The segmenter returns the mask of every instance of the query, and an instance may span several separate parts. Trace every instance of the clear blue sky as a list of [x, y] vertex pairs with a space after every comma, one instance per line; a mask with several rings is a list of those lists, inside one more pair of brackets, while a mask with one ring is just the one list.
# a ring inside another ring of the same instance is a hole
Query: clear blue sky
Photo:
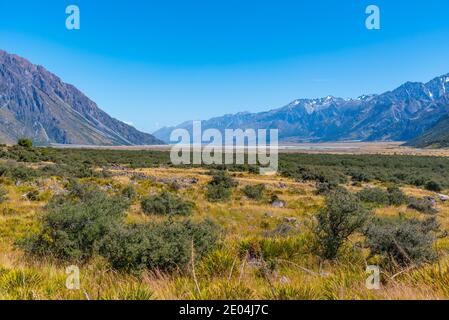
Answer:
[[[13, 1], [0, 1], [0, 48], [20, 55], [35, 63], [40, 64], [83, 91], [103, 109], [118, 119], [132, 123], [139, 129], [150, 132], [163, 125], [172, 125], [190, 119], [203, 119], [228, 113], [243, 111], [261, 111], [282, 106], [297, 98], [327, 96], [356, 97], [365, 93], [379, 93], [393, 88], [406, 81], [427, 81], [436, 76], [449, 72], [449, 1], [445, 0], [347, 0], [270, 0], [178, 0], [116, 0], [54, 0], [32, 1], [17, 0]], [[70, 4], [77, 4], [81, 11], [81, 31], [68, 31], [65, 27], [65, 7]], [[381, 30], [375, 31], [365, 29], [365, 8], [370, 4], [377, 4], [381, 10]]]

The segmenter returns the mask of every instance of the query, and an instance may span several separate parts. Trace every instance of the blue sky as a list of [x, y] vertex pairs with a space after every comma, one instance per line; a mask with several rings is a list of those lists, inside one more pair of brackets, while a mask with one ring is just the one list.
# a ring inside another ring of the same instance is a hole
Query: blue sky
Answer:
[[[282, 106], [297, 98], [311, 98], [332, 95], [344, 97], [356, 97], [366, 93], [379, 93], [393, 88], [406, 81], [424, 81], [449, 72], [449, 0], [408, 1], [402, 0], [313, 0], [269, 0], [189, 0], [130, 0], [126, 1], [86, 0], [54, 0], [32, 1], [16, 0], [12, 1], [0, 1], [0, 48], [20, 55], [35, 63], [40, 64], [83, 91], [103, 109], [118, 119], [132, 123], [139, 129], [150, 132], [161, 126], [174, 124], [191, 119], [201, 119], [242, 111], [261, 111]], [[65, 28], [65, 8], [70, 4], [79, 5], [81, 13], [81, 30], [70, 31]], [[366, 30], [365, 25], [365, 8], [372, 3], [381, 8], [381, 30]]]

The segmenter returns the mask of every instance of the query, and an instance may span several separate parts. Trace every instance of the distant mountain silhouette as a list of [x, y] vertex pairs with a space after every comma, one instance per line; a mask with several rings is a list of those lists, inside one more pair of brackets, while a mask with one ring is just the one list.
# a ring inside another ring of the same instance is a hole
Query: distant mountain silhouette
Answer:
[[[241, 113], [214, 118], [201, 122], [204, 129], [215, 128], [220, 130], [242, 128], [264, 129], [275, 128], [279, 129], [279, 139], [284, 142], [315, 142], [338, 141], [407, 141], [421, 135], [449, 112], [449, 74], [434, 79], [426, 84], [414, 82], [408, 82], [396, 89], [379, 95], [367, 95], [354, 99], [343, 99], [330, 96], [318, 99], [302, 99], [296, 100], [284, 107], [266, 112], [256, 113]], [[169, 143], [170, 134], [174, 128], [183, 128], [191, 130], [193, 122], [189, 121], [175, 127], [163, 128], [153, 133], [157, 138]]]
[[142, 145], [161, 144], [162, 142], [149, 134], [140, 132], [134, 128], [118, 120], [114, 119], [97, 107], [97, 105], [72, 85], [64, 83], [56, 76], [41, 66], [37, 66], [22, 58], [0, 50], [0, 143], [16, 143], [18, 138], [25, 137], [31, 138], [37, 145], [46, 145], [54, 143], [63, 144], [96, 145]]

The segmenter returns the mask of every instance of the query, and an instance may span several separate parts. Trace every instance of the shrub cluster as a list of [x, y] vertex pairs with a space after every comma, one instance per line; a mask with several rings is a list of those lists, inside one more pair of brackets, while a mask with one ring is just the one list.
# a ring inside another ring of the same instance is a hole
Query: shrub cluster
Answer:
[[392, 206], [400, 206], [408, 203], [408, 198], [404, 193], [399, 187], [393, 186], [395, 187], [389, 187], [387, 190], [388, 195], [389, 199], [389, 204]]
[[442, 157], [418, 156], [392, 155], [340, 155], [318, 154], [281, 154], [279, 161], [279, 170], [283, 175], [300, 180], [312, 180], [320, 182], [324, 182], [337, 181], [348, 176], [355, 182], [381, 181], [386, 183], [405, 184], [423, 187], [430, 181], [436, 182], [443, 188], [449, 188], [449, 159]]
[[439, 228], [438, 224], [433, 217], [423, 221], [412, 219], [383, 217], [373, 219], [368, 225], [365, 232], [367, 246], [370, 250], [372, 255], [380, 255], [387, 266], [392, 269], [399, 267], [404, 267], [413, 264], [418, 264], [434, 261], [437, 256], [433, 248], [434, 234]]
[[25, 138], [21, 138], [20, 140], [19, 138], [17, 145], [21, 147], [30, 148], [34, 147], [33, 146], [33, 144], [32, 140]]
[[317, 195], [326, 195], [335, 190], [340, 187], [339, 186], [339, 185], [335, 183], [331, 183], [323, 182], [325, 183], [317, 182], [316, 185], [316, 191]]
[[406, 195], [397, 187], [389, 187], [386, 192], [380, 188], [366, 188], [361, 191], [357, 193], [358, 198], [365, 203], [383, 206], [399, 206], [407, 203], [408, 199]]
[[332, 185], [346, 183], [347, 179], [344, 173], [325, 166], [303, 166], [301, 165], [297, 167], [295, 166], [284, 166], [283, 161], [280, 170], [282, 175], [296, 179], [298, 181], [316, 181], [321, 183], [334, 184]]
[[228, 175], [227, 171], [221, 170], [212, 172], [212, 180], [209, 182], [206, 196], [209, 202], [217, 202], [229, 200], [231, 196], [231, 192], [232, 188], [237, 186], [237, 182]]
[[253, 185], [248, 185], [243, 188], [242, 191], [246, 197], [247, 197], [250, 199], [257, 200], [261, 200], [266, 189], [265, 185], [263, 184], [258, 184], [258, 185], [251, 186]]
[[40, 195], [38, 190], [32, 189], [34, 190], [29, 191], [26, 195], [26, 198], [30, 201], [39, 201], [40, 199]]
[[47, 207], [47, 212], [43, 218], [41, 231], [37, 234], [24, 239], [18, 243], [29, 255], [45, 258], [52, 257], [62, 261], [85, 262], [97, 255], [105, 257], [114, 269], [129, 271], [137, 273], [145, 269], [156, 269], [165, 271], [184, 270], [192, 259], [192, 252], [198, 260], [216, 246], [219, 236], [219, 229], [212, 221], [198, 222], [185, 221], [181, 222], [169, 222], [135, 225], [127, 225], [124, 221], [125, 211], [129, 204], [120, 197], [111, 197], [100, 191], [86, 187], [81, 192], [78, 185], [76, 191], [65, 197], [57, 196], [50, 201]]
[[152, 196], [141, 199], [141, 207], [143, 212], [147, 214], [160, 215], [179, 215], [186, 216], [192, 214], [193, 205], [192, 203], [185, 201], [181, 198], [169, 192], [165, 192]]
[[425, 186], [426, 189], [430, 191], [439, 192], [443, 191], [442, 190], [442, 186], [437, 182], [433, 181], [428, 181]]
[[358, 198], [354, 195], [342, 188], [340, 188], [326, 195], [326, 206], [317, 214], [317, 225], [315, 229], [315, 234], [318, 241], [318, 247], [320, 255], [326, 259], [333, 259], [337, 257], [340, 248], [348, 238], [352, 234], [363, 226], [368, 216], [368, 211], [363, 208]]
[[420, 212], [426, 214], [435, 214], [438, 212], [434, 207], [434, 203], [430, 200], [425, 198], [421, 199], [413, 198], [415, 197], [410, 197], [409, 199], [409, 203], [408, 208], [419, 211]]
[[182, 222], [175, 222], [171, 221], [157, 224], [131, 225], [118, 228], [108, 235], [104, 241], [102, 249], [103, 254], [110, 262], [114, 269], [135, 272], [139, 272], [147, 269], [154, 270], [156, 269], [164, 271], [185, 270], [191, 261], [193, 253], [196, 260], [200, 259], [216, 247], [217, 239], [218, 241], [219, 230], [215, 224], [206, 220], [206, 222], [196, 223], [190, 221]]
[[366, 188], [361, 191], [357, 193], [357, 195], [361, 202], [370, 203], [380, 205], [389, 205], [389, 200], [388, 193], [383, 190], [379, 188]]
[[75, 261], [86, 261], [99, 252], [102, 241], [106, 235], [116, 228], [124, 216], [125, 205], [120, 199], [108, 197], [105, 193], [88, 190], [79, 198], [69, 199], [65, 199], [58, 197], [53, 198], [48, 205], [48, 213], [43, 217], [42, 226], [40, 233], [27, 239], [21, 243], [27, 252], [34, 255], [43, 256], [51, 256], [57, 259]]
[[11, 162], [9, 163], [0, 164], [0, 177], [6, 177], [16, 181], [29, 181], [39, 177], [51, 177], [56, 176], [68, 178], [90, 178], [94, 177], [101, 178], [105, 178], [110, 175], [105, 171], [96, 171], [85, 164], [74, 163], [73, 165], [48, 165], [44, 167], [35, 169], [27, 167], [21, 164]]
[[9, 178], [15, 181], [19, 180], [22, 181], [27, 181], [39, 176], [39, 171], [37, 170], [14, 164], [2, 164], [4, 165], [0, 165], [0, 177], [4, 177]]
[[4, 187], [0, 185], [0, 203], [2, 203], [7, 200], [8, 196], [8, 192], [7, 191]]
[[122, 196], [126, 199], [130, 201], [134, 200], [137, 196], [137, 193], [135, 189], [132, 185], [129, 185], [122, 189]]

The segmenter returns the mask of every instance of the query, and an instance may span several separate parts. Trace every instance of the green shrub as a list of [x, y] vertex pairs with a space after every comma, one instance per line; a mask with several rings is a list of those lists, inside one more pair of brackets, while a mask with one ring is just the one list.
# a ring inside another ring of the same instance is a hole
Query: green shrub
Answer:
[[135, 189], [132, 185], [128, 185], [123, 189], [121, 193], [123, 197], [131, 201], [135, 199], [137, 197], [137, 193]]
[[51, 200], [47, 209], [48, 211], [43, 218], [41, 231], [36, 235], [25, 239], [19, 243], [25, 250], [29, 254], [41, 257], [47, 257], [51, 256], [61, 260], [78, 261], [84, 262], [97, 253], [103, 238], [118, 226], [124, 216], [125, 204], [121, 199], [108, 197], [104, 192], [93, 191], [81, 199], [65, 199], [61, 197], [56, 197]]
[[304, 166], [300, 165], [299, 167], [292, 169], [285, 167], [282, 161], [280, 171], [282, 175], [293, 178], [299, 181], [316, 181], [322, 183], [337, 184], [345, 183], [347, 180], [346, 176], [341, 172], [328, 167], [322, 166]]
[[220, 170], [211, 172], [213, 176], [211, 181], [209, 182], [206, 197], [210, 202], [217, 202], [229, 200], [231, 196], [231, 188], [235, 187], [239, 184], [235, 180], [231, 178], [227, 172], [228, 171]]
[[71, 197], [76, 198], [82, 201], [85, 201], [94, 196], [99, 192], [99, 188], [95, 185], [87, 183], [82, 183], [77, 180], [70, 180], [67, 189]]
[[141, 204], [142, 211], [147, 214], [162, 215], [179, 215], [186, 216], [192, 214], [193, 205], [192, 203], [185, 201], [181, 198], [169, 192], [162, 192], [162, 193], [142, 199]]
[[434, 207], [434, 205], [431, 200], [427, 199], [419, 199], [412, 197], [409, 198], [409, 203], [408, 208], [411, 209], [416, 210], [422, 213], [427, 214], [435, 214], [438, 212], [437, 211]]
[[349, 174], [351, 177], [353, 182], [369, 182], [373, 180], [373, 177], [365, 172], [363, 172], [352, 169], [353, 170], [350, 170]]
[[441, 192], [442, 191], [442, 187], [438, 182], [432, 181], [428, 181], [425, 185], [426, 190], [437, 192]]
[[114, 269], [136, 272], [146, 269], [168, 271], [185, 270], [191, 261], [193, 252], [197, 261], [216, 247], [219, 236], [219, 228], [209, 220], [197, 223], [192, 221], [176, 222], [171, 221], [160, 223], [137, 225], [128, 225], [124, 223], [125, 209], [130, 204], [121, 197], [111, 197], [86, 185], [73, 184], [74, 188], [69, 196], [56, 196], [52, 198], [46, 208], [48, 212], [43, 216], [41, 231], [37, 234], [26, 238], [18, 242], [27, 254], [41, 258], [47, 258], [52, 257], [62, 261], [85, 262], [97, 255], [105, 257]]
[[238, 184], [228, 173], [227, 171], [221, 170], [216, 170], [218, 171], [212, 171], [211, 173], [212, 175], [212, 179], [209, 183], [209, 185], [213, 185], [215, 186], [219, 185], [224, 187], [225, 188], [232, 188], [237, 186]]
[[[348, 176], [352, 176], [353, 181], [358, 181], [367, 182], [367, 180], [373, 180], [387, 183], [416, 185], [421, 187], [425, 185], [427, 181], [432, 180], [437, 181], [443, 188], [449, 188], [449, 159], [442, 157], [390, 155], [346, 155], [312, 154], [281, 154], [279, 160], [279, 172], [285, 176], [300, 180], [313, 180], [317, 181], [326, 180], [331, 180], [332, 172], [334, 177], [344, 174]], [[323, 174], [318, 174], [321, 170]]]
[[435, 219], [431, 218], [421, 222], [416, 219], [394, 218], [385, 217], [383, 218], [375, 218], [368, 226], [365, 232], [367, 246], [370, 250], [372, 255], [380, 255], [387, 266], [392, 269], [399, 267], [404, 267], [413, 264], [419, 264], [436, 260], [436, 254], [433, 248], [433, 234], [439, 227]]
[[170, 222], [123, 226], [115, 230], [104, 239], [101, 249], [102, 255], [108, 259], [114, 269], [127, 271], [138, 273], [147, 269], [151, 270], [172, 271], [178, 270], [183, 271], [187, 270], [192, 258], [192, 244], [196, 262], [212, 250], [216, 248], [219, 237], [219, 229], [215, 224], [208, 220], [203, 222], [195, 223], [191, 221], [179, 222], [168, 221]]
[[356, 194], [358, 197], [362, 202], [388, 206], [390, 204], [389, 197], [388, 193], [383, 190], [379, 188], [366, 188]]
[[389, 187], [387, 191], [390, 205], [395, 206], [400, 206], [406, 204], [407, 204], [408, 200], [407, 196], [403, 193], [401, 189], [395, 186], [396, 187]]
[[339, 189], [329, 194], [326, 198], [326, 207], [319, 212], [317, 216], [317, 225], [315, 229], [315, 234], [317, 238], [319, 247], [319, 252], [322, 257], [326, 259], [333, 259], [337, 257], [340, 248], [351, 234], [361, 228], [366, 220], [368, 212], [362, 207], [357, 197], [343, 189]]
[[7, 176], [8, 176], [14, 180], [19, 180], [26, 181], [36, 177], [38, 173], [38, 171], [30, 168], [28, 168], [21, 166], [16, 166], [18, 167], [13, 167], [9, 168], [7, 172]]
[[32, 148], [33, 146], [33, 144], [32, 140], [25, 138], [21, 138], [20, 140], [19, 138], [17, 145], [23, 147], [28, 148]]
[[8, 193], [6, 189], [2, 186], [0, 186], [0, 203], [2, 203], [8, 199]]
[[242, 191], [245, 195], [247, 197], [254, 200], [261, 200], [263, 196], [263, 194], [266, 189], [265, 185], [263, 184], [259, 184], [254, 186], [249, 185], [244, 187]]
[[366, 188], [361, 191], [357, 193], [358, 198], [365, 203], [372, 204], [380, 206], [399, 206], [407, 203], [408, 199], [406, 195], [397, 187], [389, 187], [386, 192], [380, 188]]
[[318, 182], [316, 185], [316, 191], [317, 195], [326, 195], [331, 192], [335, 190], [339, 187], [339, 185], [335, 183], [331, 183], [323, 182], [325, 183]]
[[37, 190], [32, 190], [26, 194], [26, 198], [30, 201], [39, 201], [40, 199], [39, 195], [39, 191]]
[[208, 201], [213, 202], [220, 202], [225, 201], [230, 199], [231, 195], [231, 189], [227, 188], [222, 185], [208, 185], [207, 190], [206, 197]]

